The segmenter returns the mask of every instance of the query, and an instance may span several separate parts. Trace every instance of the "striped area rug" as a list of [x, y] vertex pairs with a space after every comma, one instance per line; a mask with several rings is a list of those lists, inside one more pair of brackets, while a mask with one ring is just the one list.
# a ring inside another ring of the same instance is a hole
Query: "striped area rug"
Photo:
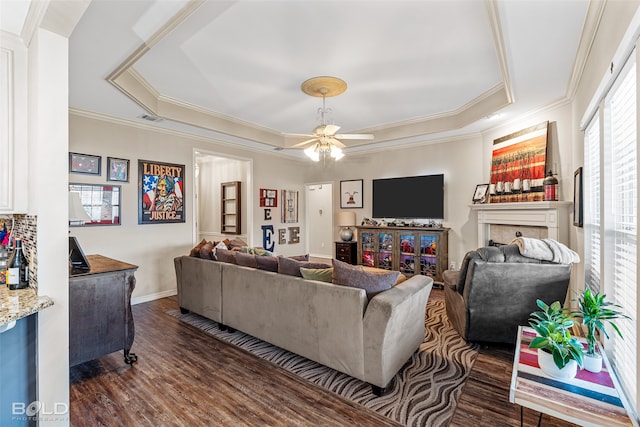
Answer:
[[220, 331], [216, 322], [192, 313], [183, 315], [178, 310], [172, 310], [167, 313], [224, 341], [237, 346], [277, 365], [305, 379], [375, 411], [384, 416], [406, 426], [446, 426], [453, 415], [464, 384], [478, 354], [478, 347], [465, 342], [452, 327], [446, 315], [444, 301], [429, 301], [427, 305], [425, 339], [420, 348], [395, 376], [392, 389], [380, 398], [371, 393], [370, 385], [347, 375], [240, 332], [231, 333]]

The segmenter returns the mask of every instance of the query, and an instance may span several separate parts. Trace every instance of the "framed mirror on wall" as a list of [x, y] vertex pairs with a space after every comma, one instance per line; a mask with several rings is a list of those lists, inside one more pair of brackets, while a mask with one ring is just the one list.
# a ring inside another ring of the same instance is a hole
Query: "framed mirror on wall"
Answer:
[[81, 204], [90, 219], [84, 221], [70, 222], [70, 226], [121, 225], [121, 186], [117, 185], [85, 184], [79, 183], [69, 183], [69, 193], [79, 193]]

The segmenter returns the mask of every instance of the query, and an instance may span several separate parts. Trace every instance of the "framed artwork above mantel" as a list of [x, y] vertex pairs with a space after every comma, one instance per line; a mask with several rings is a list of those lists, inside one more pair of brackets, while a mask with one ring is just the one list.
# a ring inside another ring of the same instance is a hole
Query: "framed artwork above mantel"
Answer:
[[545, 177], [547, 156], [548, 134], [549, 122], [546, 121], [494, 140], [493, 144], [489, 191], [489, 203], [530, 202], [542, 201], [544, 197], [543, 181]]

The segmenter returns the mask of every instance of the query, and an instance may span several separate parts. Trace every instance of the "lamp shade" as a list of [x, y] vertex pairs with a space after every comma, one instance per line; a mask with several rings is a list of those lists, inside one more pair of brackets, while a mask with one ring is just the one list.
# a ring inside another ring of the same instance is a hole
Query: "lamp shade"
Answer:
[[80, 193], [76, 192], [69, 192], [69, 221], [72, 223], [82, 223], [91, 221], [91, 217], [87, 213], [84, 208], [81, 201]]
[[341, 227], [348, 227], [355, 226], [356, 224], [356, 217], [354, 212], [348, 211], [342, 211], [338, 213], [338, 223], [337, 225]]

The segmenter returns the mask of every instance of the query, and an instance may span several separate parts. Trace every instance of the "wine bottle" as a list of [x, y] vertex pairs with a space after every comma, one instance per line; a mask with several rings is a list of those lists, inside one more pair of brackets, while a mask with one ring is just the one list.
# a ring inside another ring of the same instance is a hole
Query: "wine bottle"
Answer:
[[10, 290], [23, 289], [29, 287], [29, 267], [28, 262], [24, 254], [22, 246], [22, 240], [17, 238], [15, 239], [15, 249], [12, 254], [7, 267], [8, 274], [7, 275], [7, 283]]

